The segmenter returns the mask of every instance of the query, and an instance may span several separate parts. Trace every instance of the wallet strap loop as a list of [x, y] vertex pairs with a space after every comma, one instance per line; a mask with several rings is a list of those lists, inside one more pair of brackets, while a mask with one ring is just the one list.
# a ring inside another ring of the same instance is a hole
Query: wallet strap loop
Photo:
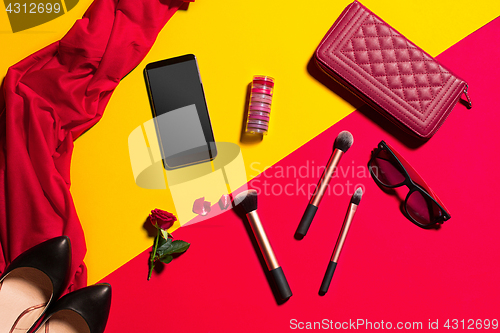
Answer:
[[466, 97], [467, 103], [466, 107], [469, 109], [473, 108], [472, 107], [472, 103], [470, 98], [468, 94], [468, 84], [466, 83], [464, 91], [464, 93]]

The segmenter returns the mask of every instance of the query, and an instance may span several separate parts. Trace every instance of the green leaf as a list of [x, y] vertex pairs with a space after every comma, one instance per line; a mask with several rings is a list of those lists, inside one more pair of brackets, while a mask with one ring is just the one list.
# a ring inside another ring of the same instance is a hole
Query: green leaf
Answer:
[[181, 240], [176, 240], [172, 242], [171, 246], [165, 253], [165, 254], [182, 253], [186, 251], [189, 247], [190, 245], [191, 244]]
[[169, 254], [169, 250], [172, 246], [172, 240], [173, 239], [169, 238], [166, 240], [161, 237], [160, 237], [163, 241], [163, 245], [159, 246], [157, 250], [156, 255], [160, 257], [166, 254]]
[[157, 248], [159, 248], [164, 245], [167, 241], [162, 237], [157, 236], [159, 237]]
[[170, 263], [172, 261], [173, 257], [173, 256], [168, 254], [159, 258], [160, 261], [166, 264]]
[[161, 240], [158, 247], [158, 250], [163, 249], [163, 250], [170, 247], [172, 244], [172, 239], [170, 238], [166, 240], [164, 238], [160, 237]]

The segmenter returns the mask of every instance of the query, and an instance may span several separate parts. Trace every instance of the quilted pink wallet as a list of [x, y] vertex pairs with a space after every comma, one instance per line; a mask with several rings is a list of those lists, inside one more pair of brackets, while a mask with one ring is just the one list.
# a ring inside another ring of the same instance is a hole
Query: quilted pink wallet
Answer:
[[428, 139], [437, 131], [464, 93], [470, 106], [470, 100], [467, 94], [467, 83], [441, 65], [433, 58], [357, 1], [355, 1], [346, 8], [324, 37], [315, 53], [315, 59], [319, 66], [329, 75], [376, 110], [405, 130], [422, 139]]

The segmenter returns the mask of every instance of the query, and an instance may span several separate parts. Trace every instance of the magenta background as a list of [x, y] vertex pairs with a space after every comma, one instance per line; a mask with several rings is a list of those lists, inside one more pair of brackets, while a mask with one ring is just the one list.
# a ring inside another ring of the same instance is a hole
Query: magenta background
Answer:
[[[288, 156], [250, 183], [250, 188], [261, 187], [264, 180], [272, 184], [296, 183], [294, 178], [276, 178], [277, 167], [302, 166], [307, 160], [315, 165], [326, 165], [335, 138], [340, 131], [349, 130], [355, 138], [354, 144], [341, 161], [342, 166], [352, 165], [366, 167], [371, 151], [382, 138], [394, 147], [413, 165], [446, 205], [453, 217], [439, 230], [422, 230], [410, 222], [399, 212], [399, 197], [382, 192], [371, 179], [347, 179], [365, 186], [366, 190], [347, 239], [328, 293], [323, 297], [318, 296], [318, 291], [347, 208], [350, 196], [326, 196], [306, 237], [301, 241], [294, 240], [293, 235], [309, 199], [308, 195], [286, 196], [259, 196], [259, 214], [294, 294], [288, 302], [278, 305], [266, 279], [265, 272], [242, 220], [232, 211], [176, 231], [173, 237], [193, 243], [187, 253], [176, 259], [150, 281], [146, 282], [148, 250], [102, 280], [113, 284], [113, 307], [106, 332], [226, 332], [289, 331], [289, 321], [294, 318], [300, 321], [319, 321], [325, 318], [337, 321], [364, 319], [372, 321], [422, 321], [425, 329], [429, 319], [439, 319], [441, 327], [446, 319], [500, 319], [500, 290], [498, 283], [500, 276], [500, 226], [498, 214], [499, 162], [499, 129], [500, 113], [498, 105], [500, 44], [497, 39], [500, 32], [500, 19], [497, 19], [438, 56], [438, 60], [468, 82], [474, 107], [471, 111], [458, 104], [443, 126], [430, 141], [417, 148], [409, 148], [359, 111], [353, 113]], [[317, 183], [317, 176], [298, 180], [302, 183]], [[393, 126], [384, 125], [389, 131], [394, 132]], [[346, 182], [341, 176], [333, 182]]]

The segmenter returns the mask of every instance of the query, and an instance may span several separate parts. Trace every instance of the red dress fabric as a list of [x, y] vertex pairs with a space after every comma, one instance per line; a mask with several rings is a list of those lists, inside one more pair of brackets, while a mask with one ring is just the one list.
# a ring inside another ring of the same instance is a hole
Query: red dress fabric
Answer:
[[10, 68], [3, 83], [0, 101], [0, 273], [4, 271], [7, 265], [22, 252], [39, 243], [56, 236], [65, 235], [70, 237], [72, 245], [71, 279], [68, 292], [87, 285], [86, 270], [83, 260], [86, 252], [85, 239], [70, 192], [70, 164], [74, 140], [100, 120], [111, 94], [122, 78], [139, 64], [153, 44], [159, 32], [184, 1], [178, 0], [96, 0], [63, 38], [28, 57]]

